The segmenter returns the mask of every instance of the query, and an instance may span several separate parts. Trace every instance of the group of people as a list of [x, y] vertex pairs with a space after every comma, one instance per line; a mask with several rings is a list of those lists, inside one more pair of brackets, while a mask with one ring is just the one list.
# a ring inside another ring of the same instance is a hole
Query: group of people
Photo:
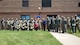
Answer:
[[[47, 19], [44, 19], [44, 18], [36, 18], [36, 19], [32, 18], [27, 20], [24, 18], [24, 19], [15, 19], [15, 20], [12, 18], [11, 19], [8, 18], [6, 21], [4, 18], [1, 20], [1, 30], [5, 30], [6, 29], [6, 30], [18, 30], [19, 31], [19, 30], [29, 30], [32, 31], [32, 30], [36, 30], [37, 31], [37, 30], [44, 30], [45, 31], [47, 29], [48, 31], [60, 32], [63, 33], [66, 32], [67, 30], [70, 30], [72, 33], [76, 33], [76, 30], [78, 30], [80, 32], [80, 18], [77, 17], [77, 16], [74, 17], [72, 16], [72, 17], [64, 17], [64, 16], [60, 16], [58, 15], [56, 18], [53, 16], [53, 17], [47, 17]], [[46, 28], [47, 27], [47, 28]]]
[[47, 17], [47, 21], [48, 31], [52, 30], [52, 31], [64, 33], [65, 32], [68, 30], [73, 33], [77, 33], [76, 32], [77, 29], [80, 33], [80, 18], [79, 17], [75, 15], [73, 18], [73, 16], [71, 17], [67, 17], [61, 16], [60, 18], [59, 14], [55, 19], [53, 15], [53, 17]]
[[43, 29], [45, 32], [46, 28], [45, 30], [46, 25], [46, 21], [43, 17], [42, 19], [38, 18], [34, 19], [35, 18], [28, 19], [28, 20], [24, 18], [24, 19], [19, 18], [21, 19], [15, 19], [15, 21], [12, 17], [11, 20], [9, 17], [6, 21], [4, 18], [1, 20], [1, 30], [19, 30], [17, 31], [22, 30], [28, 30], [32, 31], [33, 30], [37, 30], [35, 31]]

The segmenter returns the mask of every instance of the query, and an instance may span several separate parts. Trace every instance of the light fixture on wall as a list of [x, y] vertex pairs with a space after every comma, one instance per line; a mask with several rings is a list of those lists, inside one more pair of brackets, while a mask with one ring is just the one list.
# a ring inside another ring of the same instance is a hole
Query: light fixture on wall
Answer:
[[39, 5], [38, 9], [39, 11], [39, 16], [41, 13], [41, 7]]

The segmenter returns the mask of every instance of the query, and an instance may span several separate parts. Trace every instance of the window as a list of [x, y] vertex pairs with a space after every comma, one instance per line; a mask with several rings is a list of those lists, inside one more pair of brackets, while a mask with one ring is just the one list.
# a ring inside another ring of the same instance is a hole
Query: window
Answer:
[[22, 0], [22, 6], [24, 7], [28, 7], [29, 5], [29, 0]]
[[78, 4], [79, 8], [80, 6], [80, 1]]
[[30, 17], [29, 15], [21, 15], [21, 18], [22, 20], [25, 19], [27, 20], [31, 18]]
[[42, 7], [51, 7], [51, 0], [42, 0]]

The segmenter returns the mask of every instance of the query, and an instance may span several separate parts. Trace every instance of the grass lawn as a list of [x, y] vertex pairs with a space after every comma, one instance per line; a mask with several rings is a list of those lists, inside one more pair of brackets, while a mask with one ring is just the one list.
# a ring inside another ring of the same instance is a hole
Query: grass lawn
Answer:
[[79, 33], [78, 29], [74, 35], [70, 30], [67, 32], [76, 36], [80, 37], [80, 31]]
[[79, 37], [80, 37], [80, 32], [78, 32], [73, 35], [75, 35]]
[[49, 32], [45, 31], [46, 32], [42, 31], [0, 31], [0, 45], [63, 45], [59, 42], [57, 42], [59, 41], [55, 39]]
[[80, 37], [80, 32], [78, 32], [78, 29], [74, 35]]

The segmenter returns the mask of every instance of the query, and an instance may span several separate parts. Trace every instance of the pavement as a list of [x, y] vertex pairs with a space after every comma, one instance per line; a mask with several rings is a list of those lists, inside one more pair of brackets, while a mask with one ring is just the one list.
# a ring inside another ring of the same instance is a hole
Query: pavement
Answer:
[[80, 45], [80, 37], [75, 36], [71, 34], [65, 33], [64, 34], [60, 33], [50, 32], [56, 39], [64, 45]]

